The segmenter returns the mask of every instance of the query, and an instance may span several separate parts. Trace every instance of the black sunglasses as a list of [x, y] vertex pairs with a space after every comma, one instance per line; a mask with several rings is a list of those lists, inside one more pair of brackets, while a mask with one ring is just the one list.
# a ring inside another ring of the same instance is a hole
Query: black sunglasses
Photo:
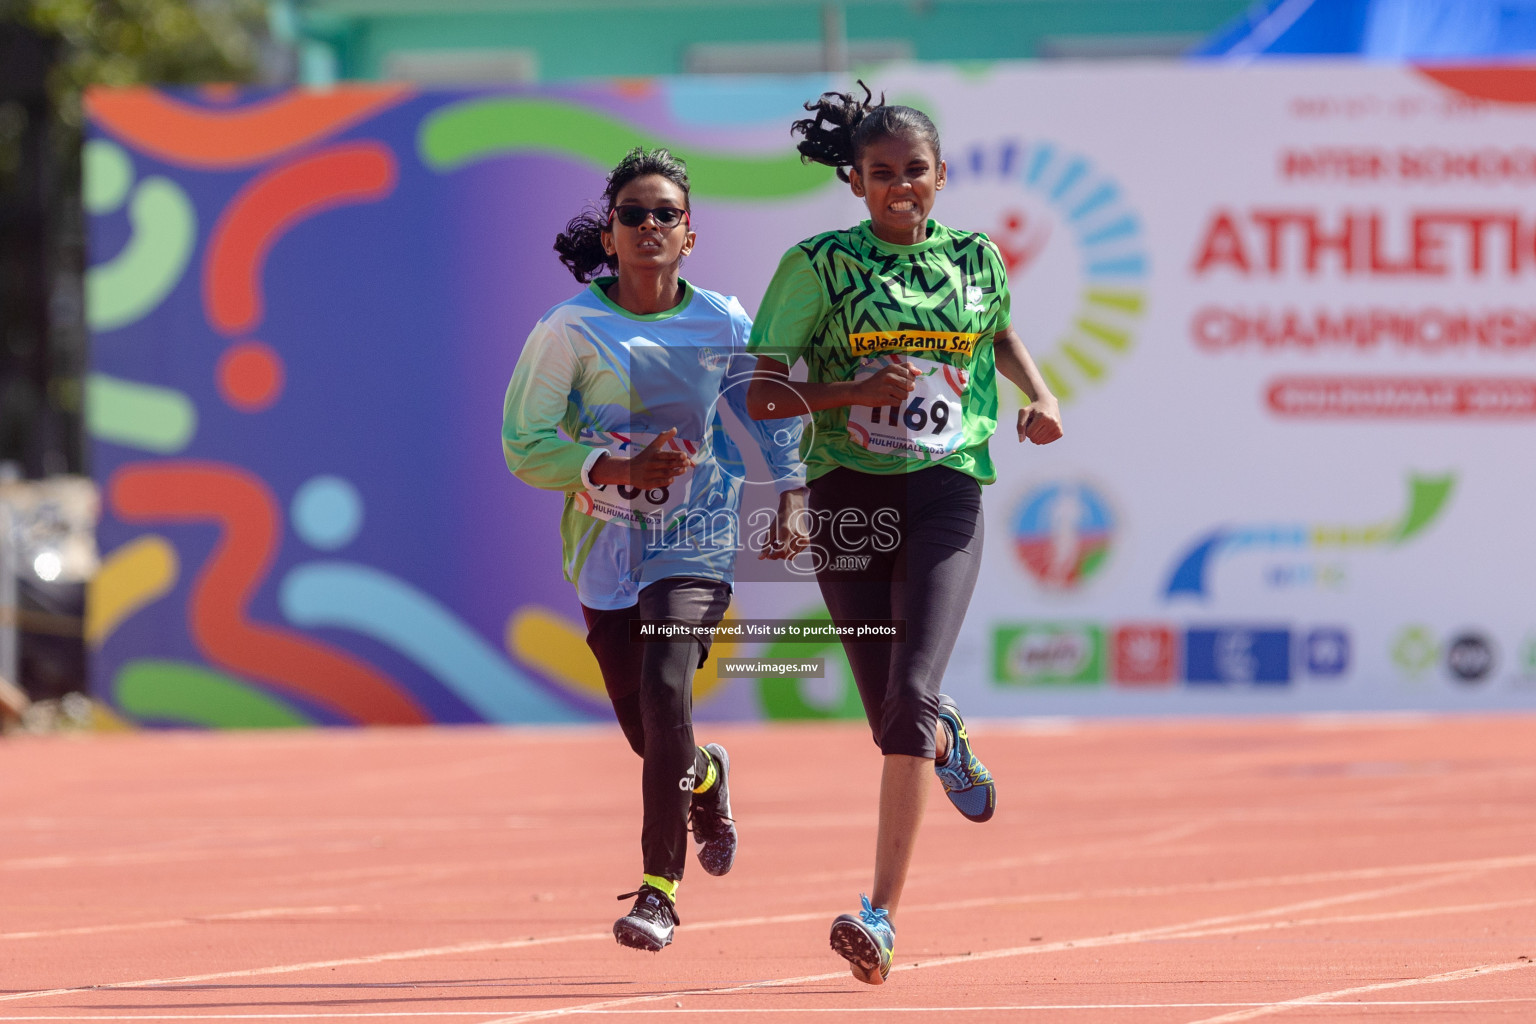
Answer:
[[688, 211], [668, 206], [649, 208], [634, 204], [625, 204], [610, 210], [610, 221], [616, 217], [619, 223], [627, 227], [638, 227], [644, 223], [648, 217], [654, 217], [658, 225], [665, 230], [682, 221], [690, 220]]

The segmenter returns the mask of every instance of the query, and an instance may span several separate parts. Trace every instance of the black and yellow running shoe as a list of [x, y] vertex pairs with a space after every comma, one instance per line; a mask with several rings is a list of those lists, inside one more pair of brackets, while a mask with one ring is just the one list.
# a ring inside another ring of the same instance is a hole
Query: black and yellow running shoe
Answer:
[[613, 932], [619, 944], [630, 948], [658, 952], [672, 942], [675, 926], [681, 922], [672, 899], [659, 889], [647, 883], [634, 892], [620, 895], [618, 899], [636, 898], [631, 911], [614, 923]]
[[706, 872], [717, 877], [731, 871], [738, 844], [737, 832], [732, 815], [729, 788], [730, 759], [726, 750], [717, 743], [708, 743], [703, 748], [715, 763], [718, 771], [716, 782], [707, 792], [693, 795], [689, 810], [689, 827], [697, 847], [697, 855], [699, 862]]

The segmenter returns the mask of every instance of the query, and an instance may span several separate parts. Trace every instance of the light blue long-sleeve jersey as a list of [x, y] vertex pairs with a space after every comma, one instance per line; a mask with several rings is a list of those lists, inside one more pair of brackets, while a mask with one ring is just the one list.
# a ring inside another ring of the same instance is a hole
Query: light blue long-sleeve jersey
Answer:
[[[682, 283], [684, 295], [677, 307], [659, 314], [637, 315], [618, 307], [604, 292], [612, 277], [595, 280], [588, 288], [549, 310], [534, 327], [513, 372], [504, 403], [503, 448], [509, 470], [533, 486], [567, 492], [561, 523], [564, 571], [584, 605], [601, 610], [630, 607], [645, 584], [680, 575], [732, 581], [736, 555], [755, 531], [740, 519], [741, 493], [746, 482], [772, 482], [777, 492], [804, 486], [805, 474], [799, 455], [801, 419], [753, 421], [746, 411], [746, 390], [755, 359], [745, 353], [752, 323], [737, 299]], [[673, 446], [691, 454], [696, 466], [665, 490], [636, 493], [626, 488], [593, 486], [588, 474], [602, 451], [629, 456], [670, 427], [678, 430]], [[723, 419], [720, 405], [728, 405], [762, 454], [766, 469], [749, 470]]]

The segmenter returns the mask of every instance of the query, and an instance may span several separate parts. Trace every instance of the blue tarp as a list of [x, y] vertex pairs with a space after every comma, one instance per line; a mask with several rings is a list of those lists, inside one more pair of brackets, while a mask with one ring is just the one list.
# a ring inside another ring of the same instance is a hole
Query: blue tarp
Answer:
[[1193, 57], [1244, 57], [1315, 54], [1355, 54], [1372, 58], [1423, 60], [1495, 57], [1536, 54], [1536, 0], [1263, 0], [1192, 52]]

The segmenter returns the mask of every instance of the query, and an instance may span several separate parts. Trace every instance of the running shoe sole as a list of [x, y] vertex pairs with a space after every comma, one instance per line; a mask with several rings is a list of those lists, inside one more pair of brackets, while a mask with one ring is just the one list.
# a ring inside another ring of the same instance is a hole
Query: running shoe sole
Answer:
[[720, 764], [720, 776], [717, 784], [720, 788], [718, 800], [723, 805], [722, 836], [697, 845], [697, 857], [702, 868], [713, 877], [727, 874], [732, 868], [738, 845], [738, 837], [734, 823], [730, 818], [731, 810], [730, 805], [729, 784], [730, 759], [726, 750], [719, 743], [708, 743], [704, 748]]
[[888, 959], [882, 964], [883, 959], [879, 942], [858, 918], [846, 914], [838, 917], [833, 923], [830, 936], [830, 946], [839, 955], [863, 972], [859, 979], [869, 984], [876, 985], [882, 984], [889, 973], [890, 965]]
[[660, 951], [672, 942], [672, 934], [670, 928], [664, 938], [659, 939], [652, 933], [626, 916], [616, 921], [613, 927], [613, 933], [617, 941], [621, 946], [655, 953]]

